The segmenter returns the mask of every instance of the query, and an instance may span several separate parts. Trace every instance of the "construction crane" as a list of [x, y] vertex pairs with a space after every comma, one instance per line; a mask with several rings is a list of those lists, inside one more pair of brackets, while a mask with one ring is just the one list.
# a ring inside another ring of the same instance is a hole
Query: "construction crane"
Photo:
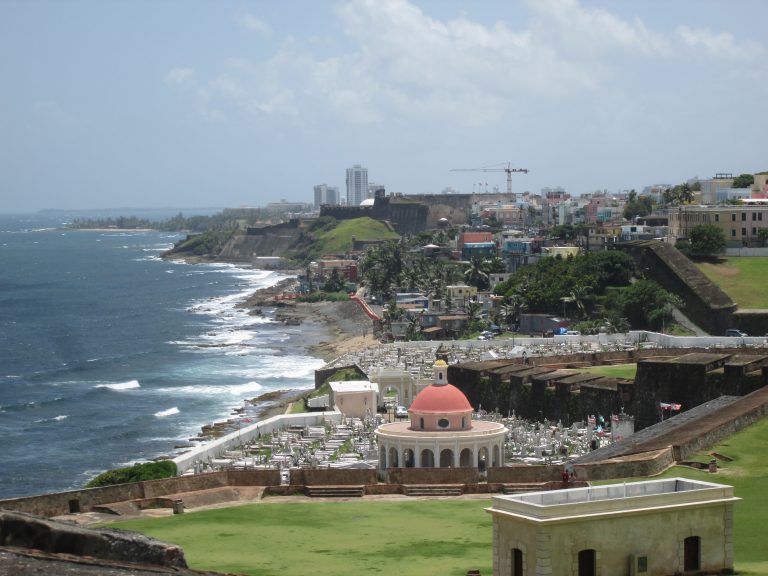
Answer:
[[485, 172], [505, 172], [507, 176], [507, 193], [512, 195], [512, 173], [528, 173], [529, 170], [524, 168], [512, 168], [510, 163], [506, 163], [506, 165], [484, 167], [468, 169], [451, 169], [451, 171], [462, 171]]

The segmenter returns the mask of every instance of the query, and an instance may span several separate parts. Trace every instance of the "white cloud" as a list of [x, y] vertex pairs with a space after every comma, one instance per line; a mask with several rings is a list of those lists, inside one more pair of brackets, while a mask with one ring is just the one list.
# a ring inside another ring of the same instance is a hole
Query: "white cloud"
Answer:
[[174, 67], [168, 72], [164, 78], [164, 83], [171, 85], [183, 85], [194, 80], [195, 76], [195, 72], [193, 68], [179, 67]]
[[[525, 21], [497, 21], [486, 25], [464, 15], [442, 20], [430, 16], [409, 0], [344, 0], [335, 11], [344, 37], [331, 40], [329, 35], [282, 39], [269, 57], [258, 60], [230, 59], [216, 76], [201, 85], [207, 96], [198, 100], [208, 116], [214, 108], [218, 119], [231, 108], [258, 117], [274, 116], [301, 124], [330, 116], [343, 123], [367, 125], [400, 123], [406, 125], [429, 120], [449, 121], [461, 126], [491, 126], [502, 120], [522, 119], [540, 101], [568, 106], [577, 98], [610, 92], [619, 104], [632, 88], [635, 72], [648, 63], [649, 69], [662, 60], [673, 69], [685, 56], [679, 56], [680, 41], [711, 56], [745, 57], [763, 52], [761, 44], [739, 43], [728, 33], [715, 34], [682, 26], [672, 36], [651, 29], [639, 18], [623, 18], [607, 10], [583, 6], [578, 0], [527, 0], [528, 16]], [[237, 23], [263, 35], [272, 34], [267, 24], [247, 12], [237, 15]], [[170, 84], [183, 84], [194, 80], [194, 69], [174, 68], [165, 79]]]
[[267, 23], [255, 16], [249, 13], [241, 13], [235, 16], [236, 22], [245, 28], [256, 33], [261, 36], [268, 37], [272, 35], [272, 31]]
[[566, 45], [569, 51], [609, 54], [611, 50], [621, 50], [629, 53], [650, 54], [667, 54], [670, 48], [669, 43], [663, 35], [650, 31], [638, 17], [629, 22], [603, 9], [583, 7], [578, 0], [529, 0], [528, 4], [534, 14], [539, 17], [539, 33], [545, 34], [549, 42]]
[[694, 48], [702, 48], [711, 56], [741, 60], [750, 60], [763, 58], [765, 54], [763, 46], [756, 42], [747, 41], [739, 44], [730, 32], [714, 33], [705, 28], [694, 29], [687, 26], [680, 26], [676, 29], [676, 33], [687, 46]]

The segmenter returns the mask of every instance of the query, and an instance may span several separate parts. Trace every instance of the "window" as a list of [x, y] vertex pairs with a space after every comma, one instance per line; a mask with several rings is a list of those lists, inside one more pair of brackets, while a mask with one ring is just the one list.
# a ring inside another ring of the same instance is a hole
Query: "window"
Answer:
[[752, 214], [751, 212], [752, 217], [752, 221], [756, 221], [756, 218], [757, 214], [753, 212]]
[[733, 213], [732, 212], [731, 217], [732, 222], [735, 222], [736, 220], [736, 215], [737, 214]]
[[448, 419], [442, 418], [440, 419], [439, 419], [437, 423], [439, 428], [448, 428], [450, 423]]
[[714, 217], [715, 222], [719, 222], [719, 213], [717, 213], [714, 215], [715, 219]]
[[735, 237], [736, 235], [736, 230], [734, 229], [732, 229], [731, 232], [732, 237]]
[[761, 211], [757, 216], [758, 216], [758, 221], [762, 221], [763, 219], [763, 215]]
[[746, 228], [742, 228], [741, 230], [741, 234], [742, 236], [746, 236], [747, 234], [747, 230]]
[[692, 536], [684, 539], [684, 570], [687, 571], [700, 570], [700, 537], [696, 536]]
[[420, 429], [424, 429], [424, 417], [420, 418]]
[[746, 216], [747, 216], [746, 212], [742, 212], [741, 215], [741, 219], [742, 221], [746, 221], [747, 220]]
[[757, 235], [757, 231], [755, 230], [757, 230], [754, 226], [752, 229], [752, 236], [756, 236]]

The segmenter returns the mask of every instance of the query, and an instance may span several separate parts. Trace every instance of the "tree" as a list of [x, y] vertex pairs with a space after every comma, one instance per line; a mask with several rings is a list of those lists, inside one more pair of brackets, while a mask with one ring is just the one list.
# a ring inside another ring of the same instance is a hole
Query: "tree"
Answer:
[[466, 279], [468, 284], [476, 287], [480, 290], [488, 289], [489, 279], [488, 273], [484, 270], [484, 263], [482, 259], [478, 257], [472, 257], [469, 268], [465, 272]]
[[745, 174], [738, 175], [733, 182], [732, 188], [747, 188], [751, 187], [754, 183], [754, 176], [751, 174]]
[[653, 204], [651, 198], [647, 196], [633, 196], [633, 190], [630, 194], [630, 198], [623, 211], [623, 217], [628, 220], [632, 220], [637, 216], [645, 216], [651, 213], [653, 208]]
[[343, 289], [346, 283], [344, 278], [341, 274], [337, 268], [334, 268], [322, 287], [322, 290], [326, 292], [337, 292]]
[[466, 305], [466, 312], [468, 317], [468, 321], [471, 325], [478, 317], [482, 309], [482, 304], [475, 300], [470, 300]]
[[760, 243], [761, 246], [765, 247], [768, 243], [768, 229], [764, 228], [762, 228], [758, 230], [758, 239]]
[[588, 316], [586, 304], [591, 295], [592, 287], [585, 284], [575, 284], [572, 289], [569, 296], [576, 305], [580, 315], [583, 319]]
[[692, 228], [689, 235], [691, 252], [692, 254], [702, 256], [711, 256], [725, 252], [726, 242], [725, 235], [721, 229], [713, 224], [702, 224]]
[[667, 304], [671, 302], [673, 306], [680, 301], [673, 299], [673, 295], [651, 280], [639, 280], [629, 286], [610, 291], [606, 297], [604, 304], [608, 317], [612, 319], [626, 318], [632, 327], [638, 329], [657, 329], [662, 327], [667, 317], [671, 312]]
[[694, 190], [692, 186], [687, 183], [682, 183], [664, 191], [662, 195], [663, 202], [666, 204], [670, 204], [681, 205], [690, 203], [694, 197]]

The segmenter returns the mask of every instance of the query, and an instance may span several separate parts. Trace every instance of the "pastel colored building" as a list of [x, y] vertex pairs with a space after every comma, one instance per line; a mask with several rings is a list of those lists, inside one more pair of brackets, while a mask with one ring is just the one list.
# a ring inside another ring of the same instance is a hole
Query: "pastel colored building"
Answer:
[[380, 452], [379, 459], [380, 468], [402, 467], [430, 468], [475, 467], [483, 471], [487, 466], [503, 466], [503, 445], [507, 430], [501, 423], [472, 420], [473, 408], [462, 391], [447, 382], [447, 362], [438, 359], [433, 366], [433, 383], [420, 391], [408, 409], [409, 420], [381, 425], [376, 432]]
[[378, 386], [368, 381], [335, 381], [329, 383], [331, 391], [330, 398], [330, 404], [347, 417], [350, 418], [358, 418], [362, 419], [377, 413]]
[[492, 507], [486, 510], [493, 515], [493, 575], [500, 576], [568, 575], [573, 576], [658, 576], [676, 574], [733, 573], [733, 504], [740, 499], [733, 496], [733, 486], [677, 478], [494, 497]]

